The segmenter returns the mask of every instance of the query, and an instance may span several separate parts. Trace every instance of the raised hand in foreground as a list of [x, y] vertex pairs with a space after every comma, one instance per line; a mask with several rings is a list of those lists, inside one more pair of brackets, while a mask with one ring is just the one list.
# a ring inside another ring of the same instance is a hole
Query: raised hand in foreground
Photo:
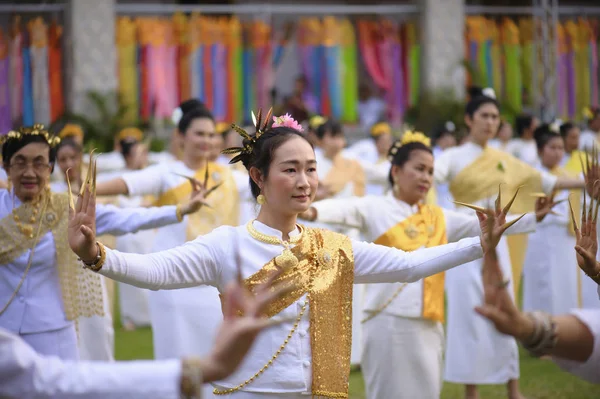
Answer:
[[[593, 199], [590, 199], [590, 203], [588, 208], [585, 190], [584, 195], [581, 219], [581, 228], [578, 227], [572, 205], [570, 199], [569, 202], [571, 216], [576, 236], [576, 244], [575, 248], [577, 255], [577, 261], [579, 266], [585, 273], [588, 276], [597, 283], [600, 284], [600, 263], [597, 262], [596, 257], [598, 249], [597, 232], [597, 219], [600, 202], [596, 201], [595, 207]], [[600, 186], [597, 181], [595, 186]]]

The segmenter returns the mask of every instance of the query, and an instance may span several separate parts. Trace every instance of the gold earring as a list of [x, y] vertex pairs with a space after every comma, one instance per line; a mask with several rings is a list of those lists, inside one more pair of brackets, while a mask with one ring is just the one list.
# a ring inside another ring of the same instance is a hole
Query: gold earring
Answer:
[[259, 194], [257, 198], [257, 202], [259, 205], [263, 205], [267, 203], [266, 198], [263, 194]]
[[392, 188], [394, 194], [397, 195], [399, 194], [399, 187], [396, 183], [395, 181]]

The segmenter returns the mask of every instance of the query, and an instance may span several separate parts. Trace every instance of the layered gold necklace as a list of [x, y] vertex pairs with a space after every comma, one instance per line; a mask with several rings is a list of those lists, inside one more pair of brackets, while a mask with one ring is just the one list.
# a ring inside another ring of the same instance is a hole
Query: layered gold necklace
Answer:
[[21, 233], [30, 239], [33, 238], [34, 227], [35, 227], [38, 216], [41, 203], [47, 198], [45, 189], [38, 199], [29, 203], [23, 203], [20, 207], [14, 208], [13, 205], [12, 217]]
[[265, 234], [258, 231], [253, 225], [254, 220], [247, 222], [247, 229], [251, 237], [257, 240], [268, 244], [277, 245], [281, 245], [285, 248], [283, 252], [275, 258], [275, 264], [282, 269], [285, 270], [295, 267], [299, 262], [297, 257], [291, 252], [290, 246], [299, 242], [302, 238], [303, 228], [301, 225], [296, 225], [300, 232], [297, 236], [290, 237], [289, 241], [284, 241], [278, 237]]

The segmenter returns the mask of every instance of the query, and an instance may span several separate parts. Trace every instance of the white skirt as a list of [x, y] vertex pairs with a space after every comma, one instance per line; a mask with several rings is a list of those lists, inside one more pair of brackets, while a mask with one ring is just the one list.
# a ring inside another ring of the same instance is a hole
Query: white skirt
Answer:
[[[484, 262], [480, 259], [446, 271], [446, 287], [448, 303], [447, 326], [447, 340], [444, 379], [450, 382], [464, 384], [502, 384], [519, 377], [519, 359], [516, 341], [512, 338], [497, 331], [492, 323], [475, 312], [474, 308], [484, 302], [481, 270]], [[497, 247], [500, 264], [505, 278], [511, 278], [511, 283], [508, 288], [508, 292], [513, 293], [512, 274], [509, 253], [504, 237]]]

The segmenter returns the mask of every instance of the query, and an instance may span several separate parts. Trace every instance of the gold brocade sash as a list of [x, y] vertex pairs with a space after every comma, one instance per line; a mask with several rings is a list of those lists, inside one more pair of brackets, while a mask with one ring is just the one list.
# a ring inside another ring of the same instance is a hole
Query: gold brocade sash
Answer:
[[[224, 225], [230, 225], [234, 226], [238, 224], [239, 212], [239, 196], [235, 182], [231, 173], [226, 167], [215, 163], [209, 163], [209, 171], [208, 188], [212, 187], [217, 184], [223, 183], [219, 188], [212, 192], [206, 201], [211, 207], [202, 207], [199, 211], [187, 216], [186, 239], [189, 241], [196, 239], [198, 236], [206, 234], [218, 227]], [[189, 200], [192, 190], [191, 184], [186, 180], [185, 182], [161, 194], [154, 204], [155, 206], [176, 205]], [[194, 178], [201, 182], [204, 182], [206, 166], [195, 173]]]
[[[69, 247], [67, 234], [69, 201], [67, 193], [51, 193], [48, 205], [44, 213], [41, 217], [42, 226], [39, 238], [43, 237], [48, 231], [52, 231], [55, 247], [56, 258], [47, 260], [55, 263], [58, 269], [59, 279], [66, 318], [70, 320], [75, 320], [80, 317], [90, 317], [94, 315], [104, 316], [101, 276], [82, 267], [76, 256]], [[37, 237], [29, 238], [23, 235], [11, 214], [0, 220], [0, 264], [8, 264], [28, 250], [32, 249]], [[33, 215], [33, 208], [29, 203], [24, 203], [15, 210], [20, 220], [29, 220]]]
[[339, 155], [333, 160], [333, 164], [323, 182], [324, 184], [328, 186], [334, 195], [337, 194], [345, 188], [348, 183], [353, 183], [353, 196], [363, 196], [365, 192], [366, 179], [364, 171], [360, 164], [354, 160], [347, 159]]
[[451, 181], [449, 187], [454, 199], [459, 202], [474, 203], [495, 196], [498, 191], [499, 184], [504, 184], [501, 190], [509, 195], [502, 196], [503, 207], [518, 187], [523, 186], [512, 207], [511, 211], [517, 214], [532, 212], [535, 208], [535, 199], [530, 195], [542, 190], [542, 184], [541, 172], [512, 156], [488, 146], [476, 160], [459, 172], [455, 178]]
[[[322, 229], [304, 228], [302, 240], [291, 250], [299, 260], [299, 265], [277, 277], [276, 283], [295, 285], [296, 289], [270, 305], [266, 311], [267, 317], [272, 317], [288, 307], [304, 295], [308, 293], [310, 308], [310, 323], [312, 362], [312, 395], [328, 398], [348, 398], [352, 330], [352, 298], [354, 274], [354, 260], [351, 242], [348, 237]], [[245, 285], [251, 290], [266, 281], [277, 268], [273, 259], [260, 270], [245, 280]]]
[[[419, 212], [395, 225], [373, 242], [377, 244], [396, 248], [408, 252], [417, 250], [423, 247], [434, 247], [448, 243], [444, 215], [441, 207], [434, 205], [420, 205]], [[423, 283], [423, 306], [422, 317], [427, 319], [444, 322], [444, 284], [445, 276], [443, 272], [424, 278]]]

